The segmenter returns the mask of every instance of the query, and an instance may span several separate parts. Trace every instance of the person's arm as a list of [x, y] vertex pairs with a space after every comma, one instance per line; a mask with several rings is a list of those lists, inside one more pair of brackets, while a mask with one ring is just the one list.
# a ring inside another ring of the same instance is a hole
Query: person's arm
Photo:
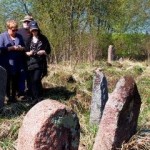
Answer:
[[49, 55], [51, 51], [51, 47], [49, 42], [47, 38], [47, 36], [46, 38], [43, 34], [42, 36], [42, 40], [41, 38], [43, 45], [41, 49], [42, 50], [40, 50], [36, 53], [39, 55]]

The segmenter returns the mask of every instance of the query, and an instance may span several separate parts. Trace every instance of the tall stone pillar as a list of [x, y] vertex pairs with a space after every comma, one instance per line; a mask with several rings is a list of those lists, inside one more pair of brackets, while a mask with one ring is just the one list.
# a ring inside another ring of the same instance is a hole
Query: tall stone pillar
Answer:
[[93, 84], [92, 97], [91, 106], [90, 119], [90, 123], [93, 124], [99, 124], [100, 122], [100, 120], [102, 116], [105, 105], [108, 99], [108, 95], [107, 82], [106, 78], [103, 72], [98, 69], [94, 72]]
[[108, 63], [110, 63], [115, 60], [115, 50], [113, 45], [109, 45], [108, 52]]

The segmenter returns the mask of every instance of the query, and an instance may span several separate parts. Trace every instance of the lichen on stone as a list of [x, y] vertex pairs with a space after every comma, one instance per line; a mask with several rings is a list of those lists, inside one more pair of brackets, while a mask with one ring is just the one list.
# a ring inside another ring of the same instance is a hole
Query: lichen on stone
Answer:
[[67, 115], [65, 116], [57, 116], [52, 119], [52, 123], [56, 125], [58, 127], [62, 127], [62, 126], [66, 128], [75, 128], [76, 124], [73, 116], [71, 115]]

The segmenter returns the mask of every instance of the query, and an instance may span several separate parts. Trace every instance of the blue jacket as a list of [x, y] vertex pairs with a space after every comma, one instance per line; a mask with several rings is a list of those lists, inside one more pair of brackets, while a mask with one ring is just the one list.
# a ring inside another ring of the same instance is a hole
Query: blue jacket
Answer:
[[17, 33], [14, 42], [10, 37], [7, 31], [6, 31], [0, 34], [0, 47], [3, 51], [4, 52], [0, 54], [0, 65], [1, 65], [7, 70], [8, 70], [12, 72], [17, 72], [21, 70], [22, 68], [23, 70], [24, 64], [24, 57], [25, 53], [21, 51], [7, 51], [7, 48], [11, 46], [18, 45], [20, 45], [24, 47], [24, 44], [22, 36], [18, 34]]

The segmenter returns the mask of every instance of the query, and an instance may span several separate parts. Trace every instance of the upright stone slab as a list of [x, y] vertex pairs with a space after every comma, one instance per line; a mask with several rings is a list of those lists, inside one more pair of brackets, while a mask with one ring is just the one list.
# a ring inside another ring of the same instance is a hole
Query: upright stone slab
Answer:
[[100, 120], [102, 116], [105, 105], [108, 99], [108, 94], [107, 81], [105, 75], [99, 70], [101, 69], [97, 69], [96, 71], [95, 69], [95, 72], [93, 80], [93, 86], [92, 97], [91, 106], [90, 119], [90, 123], [93, 124], [99, 124]]
[[141, 103], [141, 99], [135, 82], [132, 77], [126, 77], [128, 76], [121, 78], [118, 82], [115, 89], [111, 95], [110, 95], [105, 107], [105, 108], [101, 121], [94, 145], [93, 150], [116, 150], [116, 149], [121, 147], [122, 143], [128, 141], [132, 135], [134, 135], [136, 131], [138, 118], [140, 110]]
[[80, 134], [80, 130], [79, 121], [77, 115], [71, 110], [65, 106], [65, 105], [53, 100], [48, 99], [43, 101], [42, 101], [37, 104], [32, 108], [30, 110], [26, 115], [24, 119], [21, 127], [19, 131], [18, 139], [17, 150], [78, 150]]
[[7, 74], [6, 70], [2, 67], [0, 65], [0, 107], [1, 109], [4, 105], [4, 102], [6, 91], [7, 75]]
[[108, 49], [108, 63], [112, 63], [110, 62], [114, 61], [115, 57], [115, 50], [113, 46], [114, 45], [110, 45]]

